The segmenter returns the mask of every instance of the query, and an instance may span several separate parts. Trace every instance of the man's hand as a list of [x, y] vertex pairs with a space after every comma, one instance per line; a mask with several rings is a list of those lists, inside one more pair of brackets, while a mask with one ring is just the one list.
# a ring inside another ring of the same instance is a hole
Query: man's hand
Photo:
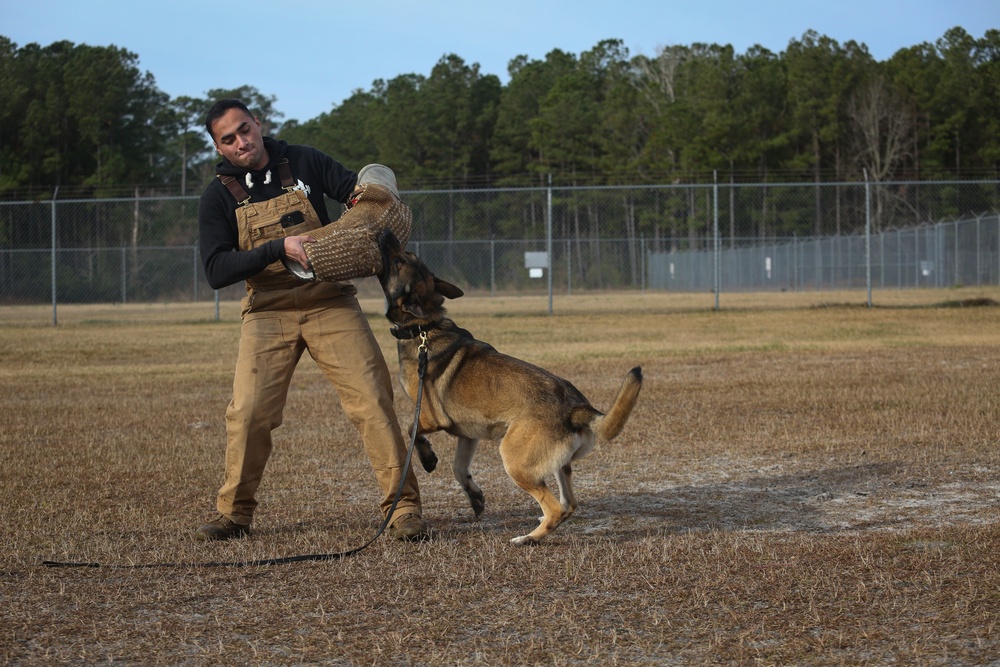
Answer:
[[364, 187], [358, 183], [355, 187], [352, 193], [349, 198], [345, 208], [350, 209], [357, 203], [359, 197], [364, 191]]
[[314, 238], [306, 234], [302, 235], [285, 237], [284, 242], [284, 248], [286, 257], [299, 263], [306, 270], [311, 269], [309, 260], [303, 248], [303, 243], [311, 243], [316, 242]]

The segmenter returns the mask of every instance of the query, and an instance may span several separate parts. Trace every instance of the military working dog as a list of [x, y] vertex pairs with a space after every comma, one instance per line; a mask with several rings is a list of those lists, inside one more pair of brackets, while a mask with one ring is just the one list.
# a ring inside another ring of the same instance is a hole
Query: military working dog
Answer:
[[[599, 412], [572, 383], [539, 367], [497, 351], [448, 318], [443, 301], [463, 296], [463, 290], [435, 276], [417, 256], [402, 249], [396, 237], [388, 230], [379, 237], [383, 264], [379, 278], [387, 303], [386, 316], [398, 341], [399, 381], [410, 400], [417, 400], [420, 349], [427, 352], [419, 419], [415, 425], [418, 451], [423, 467], [431, 473], [438, 462], [425, 435], [442, 430], [458, 438], [452, 470], [478, 517], [485, 508], [484, 494], [470, 474], [470, 464], [480, 439], [500, 439], [499, 451], [508, 476], [538, 502], [543, 513], [537, 529], [511, 540], [514, 544], [535, 544], [573, 513], [578, 505], [571, 486], [571, 464], [594, 449], [595, 435], [608, 442], [622, 431], [637, 401], [643, 381], [640, 366], [628, 372], [608, 413]], [[544, 481], [554, 475], [559, 489], [558, 501]]]

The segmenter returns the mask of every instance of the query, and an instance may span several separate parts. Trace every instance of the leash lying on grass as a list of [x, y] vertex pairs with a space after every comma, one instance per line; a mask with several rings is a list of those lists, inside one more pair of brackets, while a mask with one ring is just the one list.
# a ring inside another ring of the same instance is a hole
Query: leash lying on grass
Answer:
[[48, 567], [124, 569], [246, 567], [281, 565], [300, 562], [337, 560], [353, 556], [367, 548], [385, 531], [400, 498], [406, 478], [405, 470], [409, 470], [417, 436], [417, 429], [421, 408], [423, 385], [427, 362], [427, 347], [422, 344], [419, 359], [419, 379], [415, 404], [414, 426], [403, 469], [404, 473], [401, 477], [394, 499], [379, 529], [369, 541], [359, 547], [338, 553], [312, 554], [242, 561], [222, 562], [161, 563], [139, 564], [105, 564], [93, 562], [61, 561], [42, 560], [41, 565]]

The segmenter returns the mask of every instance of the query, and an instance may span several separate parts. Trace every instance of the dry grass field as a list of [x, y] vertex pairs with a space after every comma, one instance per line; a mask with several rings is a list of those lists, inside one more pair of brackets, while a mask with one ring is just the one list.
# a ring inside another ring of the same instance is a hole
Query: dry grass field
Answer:
[[[538, 506], [504, 474], [495, 446], [485, 442], [472, 468], [487, 497], [486, 513], [476, 522], [447, 465], [454, 447], [444, 435], [431, 438], [444, 463], [435, 474], [418, 473], [433, 540], [409, 545], [382, 539], [350, 559], [261, 567], [197, 567], [194, 563], [338, 552], [366, 542], [378, 526], [374, 476], [334, 393], [307, 357], [299, 368], [261, 492], [254, 535], [237, 543], [207, 544], [192, 540], [193, 528], [212, 516], [224, 449], [224, 421], [238, 336], [238, 310], [225, 302], [219, 323], [207, 305], [60, 306], [58, 328], [46, 324], [46, 308], [0, 308], [0, 525], [6, 546], [0, 556], [0, 660], [3, 664], [282, 665], [997, 665], [1000, 657], [1000, 306], [1000, 289], [881, 293], [870, 310], [858, 294], [728, 296], [720, 313], [705, 295], [604, 294], [557, 297], [552, 317], [544, 297], [465, 298], [451, 304], [453, 319], [496, 347], [570, 378], [600, 408], [608, 405], [628, 368], [641, 363], [647, 382], [625, 433], [574, 467], [579, 511], [537, 548], [516, 548], [507, 541], [535, 524]], [[376, 298], [362, 301], [392, 366], [395, 348]], [[99, 562], [112, 568], [53, 568], [40, 564], [45, 559]], [[407, 428], [414, 405], [397, 395], [399, 419]], [[116, 567], [180, 562], [182, 567]]]

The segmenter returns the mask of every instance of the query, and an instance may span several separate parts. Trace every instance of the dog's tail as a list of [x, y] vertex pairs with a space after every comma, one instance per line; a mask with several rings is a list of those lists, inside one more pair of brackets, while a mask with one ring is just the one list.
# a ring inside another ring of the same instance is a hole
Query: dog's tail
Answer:
[[641, 367], [636, 366], [627, 374], [609, 411], [604, 415], [597, 417], [591, 425], [594, 432], [601, 438], [608, 441], [614, 438], [622, 431], [630, 416], [632, 411], [636, 404], [642, 385], [642, 374]]

